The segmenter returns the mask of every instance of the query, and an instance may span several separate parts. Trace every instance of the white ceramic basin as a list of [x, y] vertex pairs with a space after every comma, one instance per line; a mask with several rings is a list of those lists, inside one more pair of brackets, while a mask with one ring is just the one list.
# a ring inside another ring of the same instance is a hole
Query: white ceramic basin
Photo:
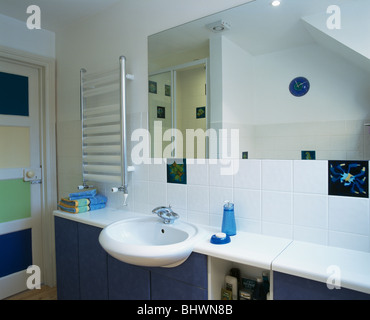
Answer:
[[174, 267], [184, 262], [192, 252], [196, 240], [199, 235], [199, 229], [192, 224], [177, 220], [172, 224], [164, 224], [162, 219], [155, 217], [147, 217], [122, 220], [111, 224], [102, 230], [99, 237], [99, 241], [103, 248], [112, 256], [121, 261], [135, 265], [159, 267]]

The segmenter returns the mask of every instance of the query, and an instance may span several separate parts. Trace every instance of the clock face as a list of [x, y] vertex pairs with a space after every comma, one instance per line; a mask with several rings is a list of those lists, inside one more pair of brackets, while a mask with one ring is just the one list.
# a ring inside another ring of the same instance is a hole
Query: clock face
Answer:
[[306, 78], [302, 77], [298, 77], [294, 79], [290, 82], [289, 89], [292, 95], [299, 97], [303, 96], [308, 92], [310, 88], [310, 84], [308, 80]]

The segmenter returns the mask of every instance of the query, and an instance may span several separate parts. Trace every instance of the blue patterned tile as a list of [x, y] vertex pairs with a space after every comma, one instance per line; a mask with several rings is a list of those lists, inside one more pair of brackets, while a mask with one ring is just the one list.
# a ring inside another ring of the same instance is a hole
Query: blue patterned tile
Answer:
[[368, 198], [368, 161], [329, 161], [329, 195], [345, 196], [356, 197]]

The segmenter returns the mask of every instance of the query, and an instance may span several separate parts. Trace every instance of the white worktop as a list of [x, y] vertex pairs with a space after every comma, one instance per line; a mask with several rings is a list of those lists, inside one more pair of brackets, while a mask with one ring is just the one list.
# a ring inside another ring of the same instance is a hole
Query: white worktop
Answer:
[[[272, 270], [292, 275], [326, 283], [329, 277], [339, 276], [340, 281], [340, 286], [343, 287], [370, 294], [370, 253], [334, 247], [319, 245], [311, 243], [294, 241], [273, 261]], [[332, 285], [332, 280], [328, 282]]]
[[[193, 251], [199, 253], [256, 267], [281, 272], [322, 282], [326, 282], [333, 271], [328, 271], [328, 267], [335, 266], [340, 273], [341, 286], [347, 288], [370, 294], [370, 253], [320, 245], [288, 239], [243, 232], [237, 232], [236, 236], [231, 237], [231, 243], [223, 245], [212, 245], [209, 240], [213, 234], [221, 230], [203, 225], [198, 225], [202, 231], [202, 236], [195, 246]], [[99, 210], [77, 214], [71, 214], [61, 211], [54, 211], [54, 215], [60, 217], [102, 228], [116, 221], [136, 217], [141, 217], [145, 215], [127, 211], [106, 208]]]

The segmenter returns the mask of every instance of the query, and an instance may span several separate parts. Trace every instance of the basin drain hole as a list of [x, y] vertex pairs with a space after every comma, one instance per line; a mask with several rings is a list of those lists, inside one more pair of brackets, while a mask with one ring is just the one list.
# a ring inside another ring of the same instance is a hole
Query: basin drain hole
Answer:
[[163, 229], [160, 230], [162, 231], [160, 232], [165, 233], [165, 230]]

